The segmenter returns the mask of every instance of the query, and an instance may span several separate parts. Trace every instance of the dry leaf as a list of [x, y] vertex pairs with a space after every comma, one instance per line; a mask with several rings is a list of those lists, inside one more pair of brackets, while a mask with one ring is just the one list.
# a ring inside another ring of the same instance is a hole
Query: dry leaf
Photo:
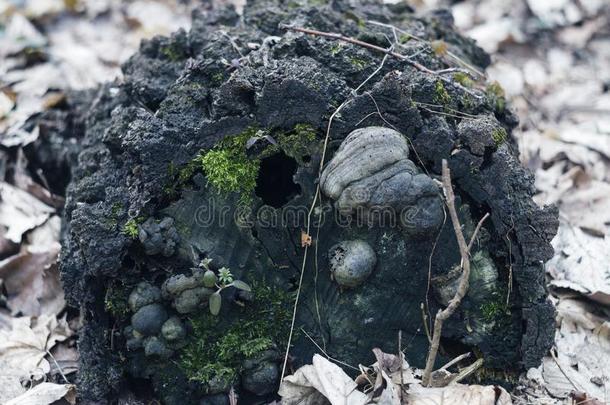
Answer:
[[61, 399], [65, 399], [69, 403], [73, 405], [76, 403], [76, 389], [74, 385], [70, 384], [65, 384], [63, 385], [44, 382], [38, 385], [18, 397], [9, 401], [4, 405], [49, 405]]
[[312, 242], [312, 238], [310, 235], [303, 231], [301, 231], [301, 245], [302, 247], [311, 246]]
[[279, 394], [282, 398], [282, 404], [289, 405], [321, 405], [327, 403], [334, 405], [343, 405], [347, 404], [354, 405], [364, 404], [368, 403], [368, 397], [363, 393], [357, 390], [357, 385], [341, 368], [316, 353], [313, 358], [313, 364], [304, 366], [297, 370], [294, 374], [284, 378], [279, 390]]
[[69, 327], [65, 317], [59, 320], [53, 315], [44, 315], [37, 318], [24, 317], [12, 319], [10, 330], [0, 330], [0, 363], [5, 364], [13, 370], [12, 372], [19, 376], [28, 377], [34, 374], [47, 374], [50, 370], [50, 364], [45, 358], [47, 351], [53, 348], [57, 342], [62, 342], [74, 334]]
[[426, 388], [419, 385], [413, 385], [409, 387], [407, 395], [405, 399], [409, 405], [430, 405], [434, 404], [453, 405], [473, 404], [482, 405], [508, 405], [513, 404], [509, 393], [501, 387], [497, 386], [464, 385], [460, 384], [454, 384], [447, 387], [439, 388]]
[[[377, 360], [371, 367], [375, 369], [380, 369], [388, 374], [391, 380], [395, 384], [409, 384], [418, 382], [413, 373], [408, 363], [404, 357], [404, 354], [401, 353], [401, 359], [395, 355], [382, 352], [379, 348], [374, 348], [373, 352]], [[402, 377], [401, 374], [401, 369], [402, 371]]]
[[23, 252], [0, 261], [0, 276], [3, 280], [8, 294], [8, 306], [13, 314], [19, 314], [36, 316], [42, 314], [51, 314], [55, 315], [61, 311], [65, 305], [62, 288], [59, 282], [59, 276], [56, 265], [59, 248], [50, 251], [38, 253]]
[[597, 316], [592, 313], [596, 308], [592, 303], [568, 298], [560, 298], [556, 306], [558, 315], [559, 329], [556, 334], [555, 341], [557, 352], [556, 357], [545, 357], [541, 369], [544, 388], [553, 396], [559, 398], [567, 398], [572, 391], [584, 392], [591, 396], [599, 399], [605, 397], [605, 392], [610, 392], [610, 381], [606, 378], [607, 371], [610, 367], [610, 324], [601, 317]]
[[0, 226], [4, 226], [7, 230], [4, 237], [15, 243], [20, 243], [22, 238], [23, 233], [36, 227], [44, 223], [55, 210], [55, 209], [41, 202], [30, 194], [11, 185], [5, 182], [0, 182]]
[[553, 277], [551, 284], [561, 287], [576, 286], [575, 291], [586, 291], [586, 295], [593, 299], [606, 305], [610, 305], [610, 277], [608, 277], [608, 263], [610, 263], [610, 234], [602, 238], [588, 234], [577, 227], [572, 227], [561, 221], [557, 236], [553, 239], [552, 243], [557, 253], [546, 265], [547, 272]]
[[[78, 366], [79, 354], [77, 349], [73, 342], [68, 341], [68, 343], [64, 342], [57, 344], [50, 352], [52, 356], [50, 359], [51, 370], [50, 372], [52, 376], [59, 375], [68, 375], [77, 371], [78, 371]], [[72, 342], [72, 345], [68, 344]]]
[[64, 203], [64, 198], [54, 195], [48, 190], [33, 180], [30, 176], [27, 168], [28, 162], [22, 149], [20, 147], [17, 152], [17, 158], [15, 164], [13, 179], [14, 184], [16, 187], [26, 191], [47, 205], [58, 208], [62, 207]]

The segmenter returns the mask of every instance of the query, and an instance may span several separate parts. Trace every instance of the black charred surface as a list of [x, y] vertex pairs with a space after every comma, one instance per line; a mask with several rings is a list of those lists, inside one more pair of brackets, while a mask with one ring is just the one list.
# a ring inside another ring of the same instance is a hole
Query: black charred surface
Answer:
[[[142, 349], [127, 349], [129, 317], [112, 312], [108, 305], [110, 289], [128, 294], [142, 280], [159, 286], [172, 274], [188, 273], [195, 255], [211, 257], [216, 267], [228, 266], [238, 278], [294, 291], [302, 263], [301, 233], [316, 187], [322, 142], [331, 113], [380, 65], [382, 56], [361, 47], [278, 29], [280, 22], [340, 33], [386, 47], [392, 30], [364, 23], [368, 19], [394, 24], [420, 38], [445, 41], [453, 53], [484, 70], [490, 56], [454, 31], [450, 15], [440, 12], [418, 18], [408, 9], [369, 2], [286, 2], [255, 0], [247, 5], [242, 18], [230, 10], [194, 13], [193, 30], [142, 42], [140, 50], [123, 66], [125, 82], [107, 84], [88, 102], [83, 101], [70, 127], [55, 130], [81, 140], [77, 164], [74, 150], [66, 154], [61, 167], [72, 166], [72, 182], [68, 185], [61, 270], [69, 304], [83, 308], [85, 325], [80, 334], [80, 397], [87, 402], [113, 398], [130, 383], [151, 380], [156, 396], [166, 403], [197, 403], [207, 393], [196, 383], [187, 380], [178, 367], [179, 347], [170, 358], [145, 357]], [[519, 369], [537, 365], [553, 341], [552, 306], [547, 300], [542, 263], [553, 255], [550, 243], [558, 225], [555, 208], [538, 208], [532, 200], [534, 178], [520, 164], [515, 149], [491, 133], [499, 128], [509, 135], [516, 118], [482, 89], [471, 89], [472, 96], [461, 86], [444, 83], [440, 92], [438, 78], [389, 57], [383, 68], [336, 117], [330, 132], [329, 155], [357, 127], [390, 126], [410, 139], [412, 160], [432, 177], [439, 175], [441, 159], [449, 160], [467, 233], [485, 212], [491, 213], [476, 249], [488, 251], [498, 271], [499, 294], [505, 299], [512, 279], [508, 311], [495, 312], [493, 326], [480, 332], [476, 325], [482, 315], [473, 291], [443, 331], [448, 340], [476, 348], [490, 368]], [[407, 237], [392, 224], [367, 226], [335, 220], [331, 203], [326, 197], [320, 203], [326, 219], [313, 233], [318, 259], [308, 258], [297, 328], [303, 328], [334, 357], [352, 364], [367, 363], [375, 346], [394, 353], [397, 333], [401, 329], [410, 364], [423, 366], [428, 345], [423, 329], [420, 303], [428, 301], [432, 315], [440, 307], [432, 291], [426, 296], [429, 269], [433, 277], [445, 274], [459, 262], [459, 253], [448, 220], [439, 232], [427, 237]], [[194, 158], [226, 138], [256, 127], [278, 136], [304, 124], [316, 132], [319, 142], [304, 159], [278, 154], [263, 158], [257, 188], [252, 194], [251, 211], [262, 213], [239, 221], [238, 195], [219, 195], [199, 172], [178, 185], [176, 170], [187, 167]], [[362, 287], [342, 291], [330, 280], [326, 254], [331, 246], [345, 239], [365, 239], [377, 253], [377, 266]], [[173, 256], [147, 256], [141, 243], [123, 231], [129, 220], [143, 222], [149, 218], [173, 218], [180, 240]], [[405, 37], [403, 52], [433, 70], [449, 67], [428, 45]], [[292, 351], [294, 368], [310, 361], [316, 347], [300, 332]], [[224, 297], [222, 319], [238, 317], [235, 291]], [[42, 137], [49, 145], [34, 157], [47, 166], [52, 164], [47, 155], [57, 141]], [[302, 207], [302, 211], [281, 211], [287, 205]], [[276, 342], [280, 353], [287, 342]]]

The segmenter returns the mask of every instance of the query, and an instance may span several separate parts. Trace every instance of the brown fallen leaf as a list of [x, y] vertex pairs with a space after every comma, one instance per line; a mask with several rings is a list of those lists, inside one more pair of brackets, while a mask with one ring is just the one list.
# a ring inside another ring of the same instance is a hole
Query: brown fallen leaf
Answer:
[[[59, 249], [53, 251], [38, 253], [23, 252], [0, 261], [0, 276], [4, 281], [8, 296], [7, 304], [13, 314], [32, 315], [36, 316], [46, 312], [56, 315], [64, 306], [62, 289], [58, 282], [58, 273], [55, 265]], [[52, 304], [45, 307], [40, 302], [48, 302]]]
[[62, 207], [65, 201], [62, 197], [53, 194], [46, 188], [35, 182], [30, 176], [27, 168], [28, 164], [28, 161], [22, 149], [20, 147], [17, 152], [17, 158], [15, 163], [13, 179], [14, 184], [16, 187], [26, 191], [44, 203], [52, 207], [58, 208]]
[[50, 360], [51, 370], [51, 376], [59, 375], [61, 377], [74, 373], [78, 370], [78, 366], [79, 354], [74, 341], [68, 340], [58, 344], [52, 349], [50, 351], [51, 356], [46, 359]]
[[303, 231], [301, 231], [301, 246], [304, 247], [311, 246], [312, 242], [312, 238], [310, 235]]

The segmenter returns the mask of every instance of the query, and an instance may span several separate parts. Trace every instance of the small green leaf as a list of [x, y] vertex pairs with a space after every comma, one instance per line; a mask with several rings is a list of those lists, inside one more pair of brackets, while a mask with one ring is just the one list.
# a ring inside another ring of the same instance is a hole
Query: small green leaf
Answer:
[[218, 277], [221, 283], [226, 284], [230, 284], [234, 279], [232, 274], [228, 268], [224, 267], [223, 267], [219, 269], [218, 273]]
[[221, 296], [219, 292], [216, 292], [210, 296], [209, 301], [209, 305], [210, 313], [215, 316], [219, 314], [221, 308], [222, 300]]
[[204, 286], [208, 288], [213, 288], [215, 285], [217, 281], [217, 277], [214, 272], [210, 270], [206, 270], [206, 272], [204, 273], [202, 281]]
[[246, 283], [240, 280], [235, 280], [230, 284], [234, 287], [238, 289], [243, 290], [248, 292], [252, 291], [251, 287]]

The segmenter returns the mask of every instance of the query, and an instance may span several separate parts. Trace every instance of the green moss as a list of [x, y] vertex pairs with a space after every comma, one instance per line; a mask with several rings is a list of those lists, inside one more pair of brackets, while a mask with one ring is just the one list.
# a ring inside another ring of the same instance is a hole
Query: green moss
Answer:
[[505, 308], [503, 303], [498, 301], [491, 301], [481, 304], [480, 309], [482, 315], [486, 322], [490, 322], [503, 313]]
[[310, 124], [297, 124], [292, 131], [280, 134], [275, 136], [280, 148], [285, 154], [295, 159], [300, 165], [304, 164], [303, 157], [312, 153], [312, 147], [317, 145], [317, 132]]
[[250, 128], [238, 135], [225, 138], [214, 148], [199, 155], [195, 160], [199, 164], [207, 178], [208, 182], [220, 193], [229, 193], [236, 192], [240, 194], [242, 202], [247, 203], [251, 201], [252, 196], [256, 183], [260, 166], [260, 159], [250, 159], [246, 154], [246, 143], [251, 137], [256, 136], [257, 130], [254, 128]]
[[175, 45], [166, 45], [160, 47], [160, 53], [168, 59], [173, 62], [185, 59], [186, 55], [183, 50], [179, 48]]
[[505, 385], [505, 383], [512, 385], [517, 385], [519, 382], [519, 372], [517, 371], [495, 370], [497, 369], [488, 368], [483, 366], [476, 370], [473, 375], [469, 379], [472, 383], [483, 384], [496, 384], [501, 383], [501, 385]]
[[442, 82], [439, 80], [440, 81], [436, 81], [435, 88], [435, 90], [434, 101], [442, 105], [446, 105], [450, 103], [451, 102], [451, 98], [447, 91], [446, 90]]
[[461, 103], [463, 107], [464, 111], [464, 112], [471, 111], [475, 106], [473, 99], [470, 95], [466, 94], [464, 94], [461, 99]]
[[500, 146], [502, 143], [506, 142], [508, 136], [506, 131], [503, 127], [498, 127], [492, 131], [492, 137], [496, 146]]
[[330, 48], [330, 52], [332, 56], [336, 56], [342, 49], [342, 45], [341, 44], [337, 42], [338, 43], [333, 43]]
[[486, 89], [486, 93], [490, 103], [496, 112], [503, 113], [506, 107], [506, 101], [505, 94], [504, 90], [498, 82], [494, 82], [489, 84]]
[[252, 127], [248, 128], [238, 135], [228, 137], [223, 139], [212, 149], [200, 152], [196, 157], [179, 169], [172, 162], [168, 166], [168, 174], [170, 181], [164, 188], [165, 194], [170, 197], [175, 196], [180, 189], [186, 185], [197, 172], [201, 170], [207, 178], [209, 184], [219, 193], [226, 194], [235, 192], [240, 194], [240, 204], [250, 204], [258, 175], [261, 159], [282, 151], [296, 160], [299, 164], [303, 164], [302, 158], [311, 153], [311, 149], [317, 140], [316, 130], [309, 124], [297, 124], [292, 131], [273, 135], [278, 145], [269, 145], [255, 157], [250, 157], [246, 154], [247, 150], [247, 142], [252, 138], [270, 133]]
[[139, 231], [138, 230], [138, 225], [144, 221], [144, 218], [140, 217], [136, 218], [133, 218], [127, 221], [123, 227], [123, 234], [135, 240], [138, 236]]
[[126, 317], [129, 313], [128, 298], [129, 293], [127, 289], [123, 286], [117, 283], [113, 283], [107, 288], [106, 292], [104, 302], [106, 312], [111, 314], [118, 319]]
[[119, 218], [123, 210], [123, 205], [119, 202], [115, 202], [111, 207], [111, 211], [109, 217], [108, 215], [107, 222], [106, 222], [110, 229], [115, 229], [118, 224], [119, 220]]
[[233, 381], [242, 370], [242, 362], [246, 359], [251, 358], [276, 345], [281, 345], [285, 343], [288, 336], [291, 320], [291, 309], [294, 298], [292, 294], [276, 288], [253, 283], [254, 300], [242, 308], [238, 309], [240, 313], [236, 315], [227, 327], [219, 317], [204, 313], [191, 320], [193, 331], [187, 344], [182, 351], [180, 358], [179, 365], [189, 379], [197, 382], [206, 383], [213, 379], [224, 381]]
[[224, 75], [222, 72], [218, 72], [212, 76], [212, 83], [216, 85], [221, 85], [224, 80]]
[[474, 83], [474, 82], [470, 77], [469, 75], [463, 72], [458, 72], [453, 75], [454, 80], [459, 83], [463, 86], [468, 88], [473, 87]]
[[399, 36], [399, 42], [402, 44], [404, 44], [412, 40], [412, 36], [408, 34], [404, 33]]
[[355, 57], [351, 57], [349, 60], [352, 65], [359, 69], [362, 69], [367, 66], [367, 62], [365, 60]]

